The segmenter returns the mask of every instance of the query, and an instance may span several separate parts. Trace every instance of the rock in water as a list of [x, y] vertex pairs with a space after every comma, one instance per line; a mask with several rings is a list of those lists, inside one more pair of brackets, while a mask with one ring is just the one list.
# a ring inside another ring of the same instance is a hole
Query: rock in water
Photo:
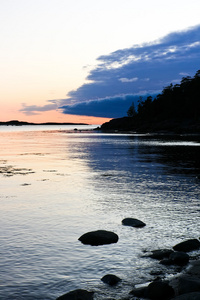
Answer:
[[117, 243], [118, 239], [118, 235], [113, 232], [108, 231], [104, 230], [96, 230], [98, 231], [94, 231], [83, 234], [78, 240], [79, 240], [84, 244], [88, 244], [94, 246], [102, 245], [106, 244]]
[[57, 298], [56, 300], [92, 300], [93, 298], [93, 296], [94, 292], [89, 292], [86, 290], [81, 289], [77, 289], [77, 290], [72, 291], [65, 294]]
[[171, 299], [174, 295], [174, 291], [172, 287], [166, 282], [164, 282], [160, 280], [156, 280], [156, 281], [150, 283], [147, 287], [137, 288], [133, 289], [130, 293], [136, 297], [147, 299], [158, 300], [164, 300]]
[[189, 255], [183, 252], [174, 252], [169, 256], [169, 260], [171, 260], [173, 264], [175, 264], [181, 266], [186, 265], [189, 261]]
[[126, 218], [122, 220], [122, 224], [127, 226], [138, 227], [143, 227], [147, 225], [143, 222], [137, 219], [131, 218]]
[[168, 258], [169, 257], [172, 252], [173, 254], [173, 250], [169, 249], [160, 249], [151, 251], [152, 252], [149, 256], [148, 254], [148, 257], [152, 257], [151, 258], [160, 260], [166, 258]]
[[172, 287], [166, 282], [158, 281], [154, 281], [148, 285], [148, 292], [147, 290], [148, 296], [149, 298], [155, 300], [160, 300], [171, 299], [174, 295], [174, 291]]
[[187, 252], [199, 249], [200, 247], [200, 241], [196, 239], [190, 239], [185, 241], [184, 241], [178, 244], [173, 247], [174, 250], [177, 251]]
[[121, 279], [115, 275], [109, 274], [106, 275], [100, 279], [105, 283], [106, 283], [111, 286], [116, 285], [120, 280], [121, 282]]
[[191, 292], [193, 293], [189, 293], [177, 296], [178, 297], [173, 298], [173, 300], [199, 300], [200, 298], [200, 292]]

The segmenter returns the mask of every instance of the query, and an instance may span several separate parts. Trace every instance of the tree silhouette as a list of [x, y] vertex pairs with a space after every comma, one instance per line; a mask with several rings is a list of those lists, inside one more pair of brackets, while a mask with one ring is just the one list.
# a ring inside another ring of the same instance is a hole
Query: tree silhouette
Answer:
[[196, 120], [200, 118], [200, 70], [198, 70], [193, 78], [189, 76], [183, 77], [180, 84], [173, 85], [172, 83], [164, 88], [160, 95], [159, 93], [153, 100], [151, 96], [149, 96], [144, 101], [141, 96], [138, 102], [137, 113], [131, 114], [133, 103], [126, 114], [130, 117], [134, 117], [141, 121], [161, 120], [165, 120], [175, 118], [181, 118], [179, 119], [187, 118]]

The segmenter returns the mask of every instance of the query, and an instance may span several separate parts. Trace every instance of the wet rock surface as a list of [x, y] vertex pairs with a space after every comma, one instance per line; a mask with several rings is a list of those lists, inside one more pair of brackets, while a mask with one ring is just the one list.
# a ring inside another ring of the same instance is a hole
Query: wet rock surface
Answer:
[[133, 218], [126, 218], [122, 220], [122, 224], [126, 226], [137, 227], [142, 227], [146, 226], [146, 224], [140, 220]]
[[191, 251], [200, 249], [200, 241], [197, 239], [191, 239], [184, 241], [174, 246], [173, 249], [176, 251], [189, 252]]
[[148, 257], [159, 260], [161, 260], [165, 258], [169, 258], [170, 254], [174, 253], [173, 252], [173, 250], [169, 249], [157, 249], [159, 250], [154, 250], [150, 252], [152, 253], [148, 255]]
[[[199, 256], [191, 257], [184, 251], [173, 251], [178, 248], [175, 246], [171, 249], [163, 249], [153, 250], [142, 257], [147, 258], [152, 258], [160, 261], [159, 266], [164, 265], [157, 270], [153, 269], [149, 275], [156, 276], [152, 282], [145, 284], [141, 284], [133, 288], [126, 297], [127, 300], [137, 297], [137, 300], [141, 299], [158, 300], [200, 300], [200, 263]], [[84, 244], [89, 244], [93, 246], [115, 243], [118, 241], [118, 235], [113, 232], [104, 230], [99, 230], [93, 231], [84, 234], [78, 239]], [[86, 290], [78, 289], [65, 294], [57, 298], [56, 300], [92, 300], [96, 292], [89, 292]], [[107, 274], [101, 278], [101, 281], [113, 288], [122, 280], [114, 274]], [[191, 249], [191, 242], [192, 241], [192, 247], [197, 247], [199, 241], [195, 239], [189, 241], [188, 240], [177, 245], [182, 249]], [[128, 218], [127, 226], [131, 226], [132, 219]], [[116, 297], [117, 295], [117, 289], [122, 287], [119, 285], [116, 289]], [[167, 274], [171, 276], [168, 278]], [[98, 293], [95, 297], [98, 297]]]
[[174, 265], [183, 266], [187, 264], [188, 264], [189, 260], [189, 255], [183, 252], [178, 252], [179, 251], [175, 252], [172, 252], [169, 257], [168, 259], [164, 259], [160, 261], [161, 264], [166, 265]]
[[150, 283], [147, 287], [135, 289], [133, 289], [130, 293], [136, 297], [145, 298], [155, 300], [161, 300], [171, 299], [174, 295], [174, 289], [170, 286], [168, 282], [158, 280], [155, 281]]
[[82, 289], [78, 289], [73, 291], [72, 291], [61, 296], [56, 299], [57, 300], [92, 300], [93, 298], [94, 292], [90, 292], [86, 290]]
[[200, 298], [200, 292], [191, 292], [193, 293], [189, 293], [177, 296], [178, 297], [173, 298], [173, 300], [199, 300]]
[[118, 276], [112, 274], [108, 274], [106, 275], [101, 278], [101, 282], [102, 281], [107, 284], [111, 286], [113, 286], [119, 283], [121, 280]]
[[83, 234], [79, 239], [83, 244], [88, 244], [94, 246], [102, 245], [106, 244], [117, 243], [118, 239], [118, 235], [113, 232], [104, 230], [96, 230], [98, 231], [94, 231]]

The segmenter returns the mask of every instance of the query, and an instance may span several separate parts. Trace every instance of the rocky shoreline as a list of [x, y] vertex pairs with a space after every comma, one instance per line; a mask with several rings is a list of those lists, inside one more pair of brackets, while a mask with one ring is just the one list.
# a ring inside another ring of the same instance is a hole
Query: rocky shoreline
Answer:
[[[170, 249], [163, 249], [151, 250], [140, 255], [144, 258], [150, 258], [157, 261], [162, 265], [166, 267], [166, 271], [165, 273], [153, 271], [152, 272], [155, 277], [152, 282], [138, 286], [133, 286], [132, 290], [125, 296], [124, 300], [137, 300], [141, 299], [158, 300], [200, 300], [200, 240], [195, 238], [186, 240], [174, 246]], [[96, 230], [98, 231], [93, 231], [83, 234], [78, 240], [83, 244], [88, 244], [92, 246], [104, 245], [118, 242], [118, 236], [113, 232], [102, 230]], [[58, 297], [56, 300], [90, 300], [95, 299], [95, 291], [89, 291], [82, 289], [77, 289]], [[113, 274], [107, 274], [101, 278], [101, 281], [108, 285], [113, 287], [117, 286], [120, 281], [123, 286], [123, 280], [115, 275]], [[127, 218], [121, 221], [123, 226], [141, 227], [140, 228], [147, 225], [139, 220], [132, 218]], [[166, 275], [170, 266], [178, 268], [175, 274], [168, 279]], [[119, 299], [116, 292], [116, 299]]]
[[142, 120], [137, 121], [132, 117], [123, 117], [121, 118], [111, 119], [109, 122], [103, 123], [99, 129], [105, 132], [117, 132], [115, 131], [125, 132], [146, 133], [160, 133], [181, 134], [200, 134], [200, 120], [182, 119], [180, 118], [174, 119], [155, 121], [154, 120], [150, 121]]

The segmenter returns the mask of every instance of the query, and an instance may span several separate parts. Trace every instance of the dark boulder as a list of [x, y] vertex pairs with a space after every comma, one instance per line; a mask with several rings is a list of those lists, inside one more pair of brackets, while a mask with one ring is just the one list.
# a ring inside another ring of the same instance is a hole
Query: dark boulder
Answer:
[[200, 260], [194, 260], [196, 261], [192, 261], [190, 266], [187, 272], [189, 274], [192, 276], [199, 277], [200, 279]]
[[148, 287], [143, 287], [139, 288], [135, 288], [129, 293], [132, 295], [136, 297], [143, 298], [148, 298]]
[[178, 297], [173, 298], [173, 300], [200, 300], [200, 292], [191, 292], [193, 293], [189, 293], [177, 296]]
[[169, 259], [172, 263], [173, 264], [181, 266], [186, 265], [189, 261], [189, 255], [183, 252], [180, 252], [176, 251], [178, 252], [173, 252], [169, 257]]
[[177, 280], [177, 282], [178, 294], [182, 294], [194, 292], [200, 292], [200, 279], [195, 277], [193, 277], [189, 275], [181, 275]]
[[148, 286], [148, 298], [152, 299], [153, 300], [161, 300], [171, 299], [174, 295], [174, 291], [172, 287], [166, 282], [160, 281], [153, 281], [155, 282], [151, 282]]
[[57, 298], [56, 300], [92, 300], [93, 298], [94, 292], [89, 292], [86, 290], [81, 289], [77, 289], [77, 290], [72, 291], [65, 294]]
[[111, 286], [113, 286], [117, 284], [121, 281], [121, 279], [115, 275], [109, 274], [106, 275], [100, 279], [103, 281], [103, 282]]
[[150, 251], [153, 252], [149, 255], [147, 256], [154, 259], [156, 259], [161, 260], [165, 258], [168, 258], [169, 257], [172, 252], [173, 254], [173, 250], [169, 249], [161, 249], [157, 250]]
[[171, 265], [173, 265], [174, 264], [172, 260], [167, 258], [165, 258], [161, 260], [160, 263], [161, 264], [166, 266]]
[[197, 239], [189, 239], [191, 240], [187, 240], [182, 242], [178, 244], [173, 247], [174, 250], [177, 251], [187, 252], [195, 250], [200, 249], [200, 241]]
[[108, 231], [104, 230], [96, 230], [98, 231], [94, 231], [83, 234], [78, 240], [79, 240], [84, 244], [88, 244], [94, 246], [102, 245], [106, 244], [117, 243], [118, 239], [118, 235], [113, 232]]
[[156, 280], [152, 282], [146, 287], [136, 288], [131, 291], [130, 294], [136, 297], [142, 298], [146, 298], [154, 300], [164, 300], [171, 299], [174, 295], [174, 291], [172, 287], [166, 282], [160, 280]]
[[126, 218], [122, 220], [122, 224], [127, 226], [136, 227], [143, 227], [147, 225], [143, 222], [137, 219], [131, 218]]

